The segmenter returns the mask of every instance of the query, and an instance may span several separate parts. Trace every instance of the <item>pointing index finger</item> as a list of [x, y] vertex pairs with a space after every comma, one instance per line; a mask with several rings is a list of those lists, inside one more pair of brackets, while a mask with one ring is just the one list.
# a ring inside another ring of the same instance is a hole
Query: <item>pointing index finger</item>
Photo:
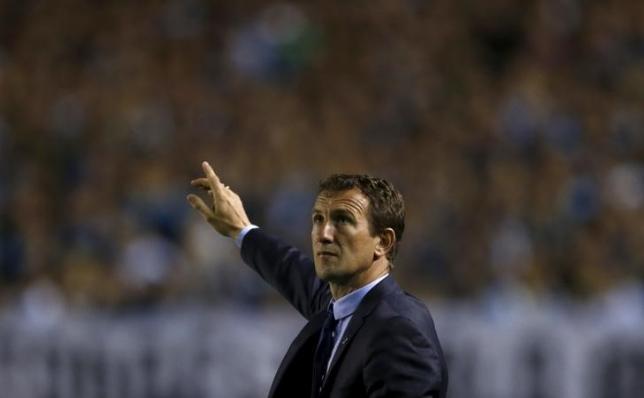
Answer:
[[218, 195], [222, 195], [222, 184], [218, 177], [212, 168], [207, 161], [202, 162], [202, 167], [205, 173], [209, 183], [212, 192]]

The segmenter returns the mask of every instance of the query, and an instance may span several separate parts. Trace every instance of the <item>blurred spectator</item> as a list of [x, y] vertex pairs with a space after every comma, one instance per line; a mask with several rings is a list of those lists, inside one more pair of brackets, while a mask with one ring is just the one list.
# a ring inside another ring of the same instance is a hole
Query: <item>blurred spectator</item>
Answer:
[[523, 3], [501, 0], [482, 5], [437, 1], [371, 2], [368, 8], [337, 2], [309, 4], [250, 2], [213, 4], [201, 0], [88, 4], [74, 0], [52, 2], [4, 2], [0, 16], [0, 301], [13, 302], [44, 282], [70, 306], [115, 308], [197, 299], [239, 302], [256, 306], [273, 300], [242, 267], [232, 243], [202, 239], [183, 199], [202, 159], [213, 161], [225, 181], [243, 194], [254, 221], [308, 250], [309, 216], [316, 180], [334, 172], [368, 172], [392, 179], [404, 192], [408, 209], [407, 229], [396, 273], [419, 295], [446, 297], [507, 297], [597, 297], [644, 276], [644, 114], [644, 37], [642, 8], [637, 2], [619, 1], [608, 4], [545, 0]]

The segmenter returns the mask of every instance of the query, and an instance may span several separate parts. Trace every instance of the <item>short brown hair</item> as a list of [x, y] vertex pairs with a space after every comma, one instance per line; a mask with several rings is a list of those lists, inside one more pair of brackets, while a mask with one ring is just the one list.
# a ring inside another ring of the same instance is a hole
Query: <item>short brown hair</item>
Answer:
[[371, 233], [377, 235], [381, 233], [387, 228], [392, 228], [395, 233], [395, 242], [391, 251], [386, 255], [392, 268], [393, 262], [398, 250], [398, 244], [402, 238], [404, 230], [405, 207], [402, 195], [391, 183], [384, 179], [367, 175], [343, 174], [333, 174], [320, 182], [319, 187], [318, 194], [325, 192], [339, 192], [357, 188], [369, 199], [369, 209], [368, 213], [370, 224]]

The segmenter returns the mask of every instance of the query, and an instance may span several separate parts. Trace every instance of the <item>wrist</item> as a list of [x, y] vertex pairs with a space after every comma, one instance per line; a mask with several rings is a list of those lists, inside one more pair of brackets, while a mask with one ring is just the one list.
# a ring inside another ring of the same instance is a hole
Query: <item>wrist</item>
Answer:
[[248, 224], [236, 233], [233, 238], [235, 243], [238, 248], [241, 248], [244, 239], [247, 233], [251, 231], [253, 229], [260, 228], [256, 225], [252, 224]]

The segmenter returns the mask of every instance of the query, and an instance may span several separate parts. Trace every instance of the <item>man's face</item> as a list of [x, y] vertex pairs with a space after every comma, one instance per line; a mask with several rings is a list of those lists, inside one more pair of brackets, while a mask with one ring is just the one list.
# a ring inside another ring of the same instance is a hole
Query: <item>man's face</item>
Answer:
[[316, 274], [324, 281], [339, 283], [347, 283], [369, 269], [374, 261], [374, 253], [380, 238], [371, 235], [368, 215], [369, 199], [357, 188], [344, 191], [336, 192], [321, 192], [317, 198], [312, 212], [312, 230], [311, 234]]

